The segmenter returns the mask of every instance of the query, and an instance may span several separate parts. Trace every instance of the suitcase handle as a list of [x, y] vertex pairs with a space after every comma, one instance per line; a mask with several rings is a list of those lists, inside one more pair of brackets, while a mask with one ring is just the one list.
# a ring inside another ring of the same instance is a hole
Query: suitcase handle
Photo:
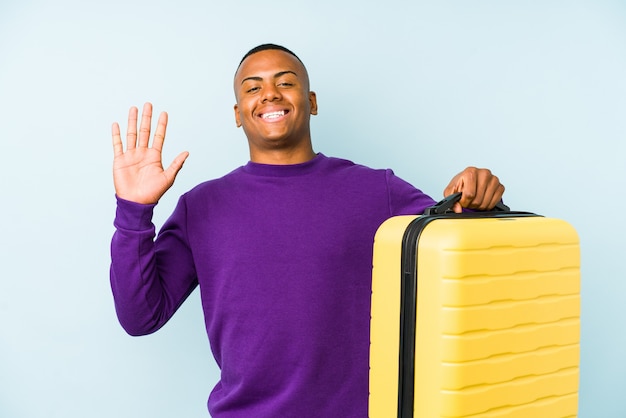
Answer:
[[[446, 197], [434, 205], [425, 209], [424, 215], [437, 215], [444, 214], [451, 211], [454, 204], [458, 202], [461, 199], [462, 193], [458, 192], [453, 194]], [[496, 206], [490, 211], [497, 212], [509, 212], [510, 208], [501, 201], [496, 204]]]

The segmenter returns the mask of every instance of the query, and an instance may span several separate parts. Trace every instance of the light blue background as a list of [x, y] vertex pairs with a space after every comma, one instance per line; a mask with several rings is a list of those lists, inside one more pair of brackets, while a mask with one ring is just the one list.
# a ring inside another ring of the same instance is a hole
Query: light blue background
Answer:
[[194, 293], [170, 323], [155, 335], [138, 338], [126, 336], [116, 321], [108, 282], [109, 246], [115, 205], [111, 177], [110, 125], [114, 120], [125, 124], [128, 107], [152, 100], [156, 111], [168, 110], [170, 117], [165, 157], [168, 163], [182, 149], [192, 153], [176, 183], [157, 208], [155, 222], [160, 225], [173, 208], [178, 195], [203, 180], [219, 176], [248, 161], [244, 132], [235, 128], [231, 80], [238, 61], [248, 49], [262, 42], [277, 42], [293, 49], [307, 63], [320, 108], [312, 124], [315, 150], [377, 167], [393, 167], [397, 174], [438, 198], [450, 178], [467, 165], [489, 166], [507, 186], [506, 201], [513, 208], [565, 219], [578, 229], [582, 243], [583, 301], [580, 418], [626, 418], [626, 334], [624, 185], [626, 178], [626, 2], [617, 0], [559, 1], [343, 1], [275, 2], [243, 1], [71, 1], [2, 0], [0, 7], [0, 221], [0, 417], [119, 417], [207, 417], [205, 401], [218, 376], [204, 332], [198, 293]]

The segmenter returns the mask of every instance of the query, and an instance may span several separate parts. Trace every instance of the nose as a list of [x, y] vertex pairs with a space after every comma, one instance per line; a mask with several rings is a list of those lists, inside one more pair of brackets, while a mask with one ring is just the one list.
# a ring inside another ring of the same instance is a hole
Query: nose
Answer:
[[267, 83], [267, 84], [264, 88], [262, 97], [262, 101], [265, 102], [269, 101], [270, 102], [277, 100], [279, 100], [282, 96], [279, 89], [277, 87], [274, 83]]

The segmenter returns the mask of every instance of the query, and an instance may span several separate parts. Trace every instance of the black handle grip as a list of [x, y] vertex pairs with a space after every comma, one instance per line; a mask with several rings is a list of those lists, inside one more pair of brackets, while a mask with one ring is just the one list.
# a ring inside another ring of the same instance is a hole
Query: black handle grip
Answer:
[[[453, 194], [446, 197], [434, 205], [425, 209], [424, 215], [437, 215], [446, 213], [452, 210], [453, 205], [459, 201], [460, 201], [462, 195], [461, 191]], [[509, 212], [510, 208], [501, 201], [490, 211], [499, 212]]]

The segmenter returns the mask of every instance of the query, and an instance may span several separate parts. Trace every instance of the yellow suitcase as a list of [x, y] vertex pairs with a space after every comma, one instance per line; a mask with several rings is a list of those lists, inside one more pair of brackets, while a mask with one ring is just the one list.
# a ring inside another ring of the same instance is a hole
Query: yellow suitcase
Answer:
[[580, 260], [578, 234], [568, 222], [527, 213], [505, 211], [455, 214], [445, 212], [460, 196], [455, 195], [440, 202], [421, 216], [398, 216], [385, 221], [376, 233], [374, 247], [370, 347], [369, 418], [411, 417], [426, 418], [555, 418], [576, 417], [578, 405], [580, 311]]

